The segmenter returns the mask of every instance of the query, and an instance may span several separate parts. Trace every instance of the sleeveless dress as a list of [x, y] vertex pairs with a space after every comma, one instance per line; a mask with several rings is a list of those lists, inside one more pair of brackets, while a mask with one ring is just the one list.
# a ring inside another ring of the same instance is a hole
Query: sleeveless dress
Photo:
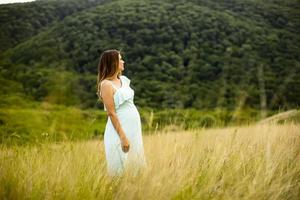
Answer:
[[[147, 166], [146, 161], [144, 154], [144, 150], [142, 136], [141, 122], [140, 115], [134, 103], [134, 90], [130, 86], [130, 80], [125, 76], [121, 74], [120, 79], [122, 84], [120, 88], [118, 88], [111, 82], [109, 83], [114, 87], [115, 91], [113, 98], [114, 98], [114, 102], [116, 113], [122, 128], [124, 131], [126, 136], [129, 141], [130, 146], [129, 151], [125, 153], [122, 151], [121, 142], [120, 138], [113, 125], [110, 117], [108, 117], [105, 129], [104, 135], [105, 157], [106, 155], [107, 168], [108, 174], [113, 177], [121, 175], [124, 171], [124, 170], [129, 168], [133, 175], [137, 175], [141, 170]], [[106, 108], [104, 104], [104, 109], [106, 112]]]

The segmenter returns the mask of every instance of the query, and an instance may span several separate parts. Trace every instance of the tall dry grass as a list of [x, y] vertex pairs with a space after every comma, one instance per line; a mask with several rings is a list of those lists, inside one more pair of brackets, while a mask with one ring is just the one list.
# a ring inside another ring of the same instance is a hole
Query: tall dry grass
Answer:
[[274, 125], [268, 124], [262, 124], [243, 127], [235, 127], [220, 129], [208, 129], [188, 131], [168, 131], [143, 137], [146, 157], [148, 166], [139, 176], [133, 177], [127, 172], [120, 179], [111, 179], [106, 173], [103, 141], [92, 141], [79, 143], [71, 142], [56, 144], [47, 144], [39, 146], [17, 147], [8, 147], [2, 146], [0, 152], [0, 199], [135, 199], [266, 199], [298, 199], [300, 195], [300, 126], [293, 124]]

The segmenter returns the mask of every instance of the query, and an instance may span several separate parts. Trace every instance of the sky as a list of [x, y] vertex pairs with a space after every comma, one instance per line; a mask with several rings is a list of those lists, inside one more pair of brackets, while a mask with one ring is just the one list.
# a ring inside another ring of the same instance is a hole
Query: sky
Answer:
[[24, 2], [26, 2], [35, 1], [33, 0], [0, 0], [0, 4], [16, 3]]

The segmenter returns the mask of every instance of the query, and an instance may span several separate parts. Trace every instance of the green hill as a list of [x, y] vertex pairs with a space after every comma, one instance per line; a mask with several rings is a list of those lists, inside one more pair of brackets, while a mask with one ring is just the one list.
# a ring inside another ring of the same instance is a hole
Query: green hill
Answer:
[[26, 40], [42, 31], [46, 29], [50, 26], [62, 20], [67, 16], [87, 9], [96, 6], [100, 4], [105, 3], [105, 0], [43, 0], [39, 0], [34, 2], [23, 4], [6, 4], [0, 5], [0, 52], [15, 46], [20, 43]]
[[[132, 81], [132, 88], [136, 91], [135, 102], [140, 107], [173, 108], [189, 108], [208, 109], [220, 107], [230, 109], [244, 108], [287, 109], [298, 107], [300, 100], [300, 83], [298, 78], [300, 74], [299, 49], [299, 12], [297, 1], [291, 0], [287, 1], [229, 0], [222, 1], [194, 0], [154, 1], [121, 0], [117, 1], [108, 1], [104, 4], [93, 6], [82, 3], [81, 9], [72, 9], [63, 17], [59, 17], [46, 2], [35, 2], [36, 7], [43, 4], [55, 23], [38, 28], [33, 33], [24, 31], [24, 40], [11, 39], [19, 44], [13, 48], [15, 42], [8, 42], [8, 49], [0, 56], [0, 81], [9, 85], [1, 85], [0, 90], [3, 91], [0, 106], [7, 106], [16, 93], [25, 95], [28, 99], [88, 108], [102, 105], [97, 103], [96, 88], [96, 78], [99, 55], [103, 50], [113, 48], [121, 49], [125, 60], [125, 73]], [[18, 7], [29, 13], [39, 13], [31, 3]], [[17, 23], [8, 29], [13, 32], [22, 26], [22, 19], [18, 23], [12, 20], [3, 26], [9, 27], [11, 23]], [[0, 13], [7, 12], [8, 7], [0, 7]], [[31, 17], [26, 23], [31, 24], [35, 17]], [[0, 41], [6, 40], [3, 34]], [[69, 6], [67, 0], [63, 5]]]

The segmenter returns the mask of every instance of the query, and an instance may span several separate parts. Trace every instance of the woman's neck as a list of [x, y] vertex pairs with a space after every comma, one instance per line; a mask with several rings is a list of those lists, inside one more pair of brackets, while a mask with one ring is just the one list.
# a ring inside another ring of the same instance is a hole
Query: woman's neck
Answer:
[[118, 74], [117, 74], [113, 76], [108, 78], [108, 80], [118, 80]]

